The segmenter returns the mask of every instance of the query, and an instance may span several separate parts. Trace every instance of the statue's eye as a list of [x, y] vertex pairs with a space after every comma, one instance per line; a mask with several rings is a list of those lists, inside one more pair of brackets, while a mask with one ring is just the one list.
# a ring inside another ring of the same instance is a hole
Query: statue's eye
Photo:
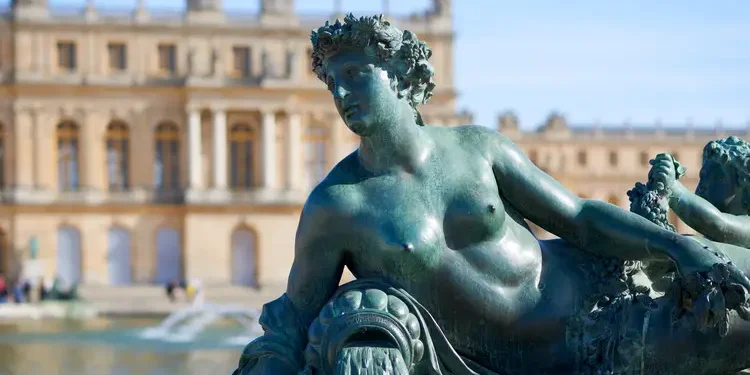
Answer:
[[360, 69], [358, 67], [354, 66], [347, 68], [347, 76], [350, 77], [355, 77], [360, 71]]

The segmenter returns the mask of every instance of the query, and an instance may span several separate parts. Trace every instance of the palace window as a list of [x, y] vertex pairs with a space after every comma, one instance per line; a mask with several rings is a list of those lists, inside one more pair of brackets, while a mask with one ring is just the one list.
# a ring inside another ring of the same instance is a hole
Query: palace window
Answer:
[[257, 137], [255, 129], [249, 124], [245, 123], [240, 123], [232, 126], [229, 133], [230, 151], [230, 155], [231, 187], [237, 189], [247, 189], [253, 187], [254, 183], [254, 146]]
[[325, 128], [318, 126], [307, 126], [305, 133], [304, 141], [305, 165], [305, 170], [306, 180], [309, 188], [313, 188], [317, 184], [322, 181], [328, 171], [328, 146], [329, 132]]
[[121, 122], [113, 122], [108, 126], [106, 137], [107, 163], [107, 172], [109, 189], [114, 191], [119, 190], [126, 190], [129, 186], [129, 131], [127, 125]]
[[610, 151], [609, 154], [609, 164], [612, 166], [617, 166], [619, 161], [618, 155], [616, 151]]
[[160, 44], [158, 47], [158, 67], [160, 72], [168, 74], [174, 74], [176, 71], [176, 46], [173, 44]]
[[125, 43], [108, 43], [108, 53], [109, 65], [110, 71], [115, 72], [123, 71], [127, 69], [127, 51]]
[[582, 150], [578, 152], [577, 156], [577, 160], [579, 165], [584, 166], [587, 164], [587, 155], [586, 151]]
[[79, 189], [79, 156], [80, 152], [79, 129], [78, 125], [70, 121], [66, 121], [57, 125], [57, 158], [58, 180], [58, 189], [61, 191], [74, 191]]
[[174, 123], [168, 122], [157, 126], [155, 133], [155, 150], [154, 181], [157, 189], [162, 190], [178, 189], [180, 186], [180, 152], [179, 129]]
[[640, 153], [640, 164], [643, 165], [649, 165], [650, 157], [649, 158], [649, 153], [645, 151], [644, 151]]
[[241, 77], [248, 77], [250, 74], [250, 56], [251, 58], [250, 48], [246, 46], [234, 46], [233, 49], [233, 66], [234, 74]]
[[72, 71], [76, 70], [77, 64], [77, 58], [76, 60], [77, 51], [76, 44], [72, 42], [66, 41], [62, 41], [57, 43], [57, 48], [58, 66], [59, 70]]

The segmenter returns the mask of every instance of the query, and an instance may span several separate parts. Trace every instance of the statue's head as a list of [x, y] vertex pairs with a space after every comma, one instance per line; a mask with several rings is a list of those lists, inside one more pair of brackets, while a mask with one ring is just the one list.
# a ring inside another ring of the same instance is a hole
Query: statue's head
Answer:
[[311, 34], [312, 51], [312, 69], [320, 80], [326, 83], [333, 96], [338, 111], [347, 126], [355, 133], [362, 136], [369, 135], [378, 124], [390, 123], [402, 111], [410, 111], [418, 125], [424, 125], [417, 107], [432, 97], [434, 69], [428, 61], [432, 53], [426, 44], [418, 39], [412, 32], [400, 30], [378, 16], [356, 18], [349, 13], [342, 24], [338, 19], [334, 24], [327, 23]]
[[724, 140], [711, 141], [703, 149], [703, 162], [700, 174], [700, 180], [695, 193], [704, 198], [723, 212], [738, 215], [745, 215], [750, 214], [750, 143], [736, 137], [732, 136]]

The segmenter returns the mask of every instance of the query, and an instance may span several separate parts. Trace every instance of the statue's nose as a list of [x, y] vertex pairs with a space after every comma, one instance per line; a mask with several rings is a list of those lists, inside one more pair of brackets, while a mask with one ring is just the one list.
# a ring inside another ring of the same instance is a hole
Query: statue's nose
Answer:
[[350, 95], [349, 91], [339, 84], [334, 90], [334, 94], [337, 99], [344, 99]]

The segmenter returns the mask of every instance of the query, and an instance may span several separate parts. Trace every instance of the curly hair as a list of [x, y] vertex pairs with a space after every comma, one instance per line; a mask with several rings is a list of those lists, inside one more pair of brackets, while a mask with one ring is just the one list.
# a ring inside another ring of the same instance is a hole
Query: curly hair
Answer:
[[343, 48], [355, 48], [362, 49], [369, 55], [375, 57], [377, 64], [384, 68], [391, 80], [391, 86], [400, 98], [406, 97], [413, 110], [417, 124], [424, 125], [417, 106], [426, 102], [432, 97], [435, 86], [434, 80], [435, 70], [429, 62], [432, 52], [426, 43], [417, 39], [416, 35], [408, 30], [402, 31], [383, 19], [382, 15], [357, 18], [350, 13], [344, 18], [344, 22], [337, 20], [334, 24], [327, 23], [311, 33], [312, 53], [312, 70], [322, 82], [326, 82], [326, 72], [323, 63]]
[[[750, 143], [740, 138], [731, 136], [726, 139], [710, 141], [703, 149], [703, 158], [704, 162], [701, 170], [701, 179], [706, 173], [708, 169], [713, 167], [709, 164], [704, 161], [710, 160], [734, 173], [737, 185], [743, 190], [742, 201], [747, 211], [750, 212]], [[702, 193], [699, 187], [698, 196]]]

